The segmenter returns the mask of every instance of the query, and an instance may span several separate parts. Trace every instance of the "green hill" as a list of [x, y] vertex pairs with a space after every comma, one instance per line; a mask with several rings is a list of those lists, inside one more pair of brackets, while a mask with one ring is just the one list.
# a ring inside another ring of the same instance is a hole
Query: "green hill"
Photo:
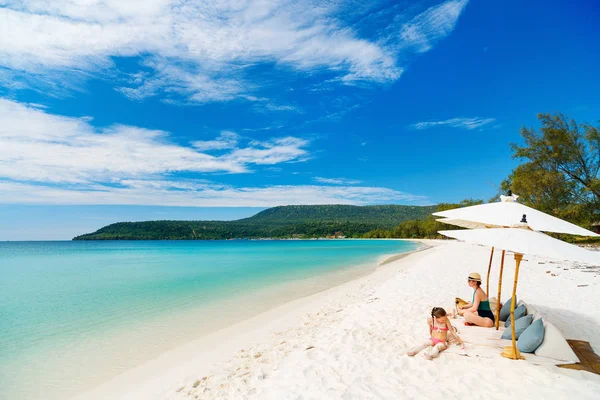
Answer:
[[384, 226], [394, 227], [399, 223], [406, 220], [417, 219], [423, 219], [435, 211], [436, 206], [416, 206], [394, 205], [366, 206], [338, 205], [297, 205], [293, 206], [282, 206], [270, 208], [260, 212], [251, 217], [237, 221], [240, 222], [249, 222], [298, 223], [321, 221], [336, 221], [340, 222], [344, 221], [374, 223]]
[[391, 205], [369, 206], [331, 205], [318, 205], [316, 206], [284, 206], [269, 208], [251, 217], [234, 221], [166, 221], [120, 222], [106, 226], [92, 233], [77, 236], [72, 240], [187, 240], [210, 239], [257, 238], [324, 237], [341, 231], [345, 237], [362, 237], [365, 233], [377, 229], [391, 229], [408, 220], [423, 220], [436, 210], [436, 206], [413, 206]]

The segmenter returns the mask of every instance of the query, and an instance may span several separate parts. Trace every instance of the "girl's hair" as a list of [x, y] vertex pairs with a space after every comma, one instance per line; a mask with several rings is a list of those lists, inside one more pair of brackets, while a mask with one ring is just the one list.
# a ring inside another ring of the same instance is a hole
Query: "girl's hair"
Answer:
[[445, 310], [443, 308], [439, 307], [434, 307], [431, 312], [431, 314], [432, 318], [436, 318], [445, 317], [447, 314]]

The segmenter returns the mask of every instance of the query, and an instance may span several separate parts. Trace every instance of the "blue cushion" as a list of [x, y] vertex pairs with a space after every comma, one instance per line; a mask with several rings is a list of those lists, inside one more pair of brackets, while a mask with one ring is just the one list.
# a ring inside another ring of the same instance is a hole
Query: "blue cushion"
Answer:
[[[533, 315], [526, 315], [516, 320], [515, 325], [515, 339], [519, 339], [520, 335], [531, 325], [533, 319]], [[512, 339], [512, 334], [511, 329], [506, 329], [500, 338], [510, 340]]]
[[[523, 304], [518, 307], [516, 307], [514, 312], [515, 320], [517, 320], [525, 315], [526, 315], [527, 311], [526, 306]], [[510, 313], [509, 316], [506, 321], [505, 326], [506, 328], [510, 327], [511, 321]]]
[[525, 329], [523, 333], [519, 336], [517, 344], [518, 349], [522, 352], [528, 353], [532, 353], [540, 346], [544, 339], [544, 326], [541, 318], [533, 322], [530, 326]]
[[[512, 298], [509, 299], [509, 300], [504, 303], [500, 311], [500, 321], [506, 321], [510, 314], [510, 311]], [[517, 300], [517, 298], [515, 298], [515, 303]]]

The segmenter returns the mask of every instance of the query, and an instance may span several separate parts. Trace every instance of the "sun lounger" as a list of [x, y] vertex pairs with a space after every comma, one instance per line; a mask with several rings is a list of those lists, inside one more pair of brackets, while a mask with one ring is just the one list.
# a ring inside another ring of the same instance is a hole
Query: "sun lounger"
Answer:
[[[458, 333], [466, 345], [466, 354], [470, 357], [495, 358], [500, 356], [500, 354], [510, 342], [501, 338], [502, 335], [506, 328], [502, 326], [497, 330], [493, 328], [488, 328], [473, 326], [464, 326], [464, 320], [461, 316], [456, 319], [452, 320], [452, 324], [458, 329]], [[525, 361], [537, 365], [547, 365], [545, 366], [572, 364], [572, 362], [537, 356], [532, 353], [521, 353], [525, 357]], [[446, 352], [458, 354], [464, 353], [459, 346], [453, 345]]]

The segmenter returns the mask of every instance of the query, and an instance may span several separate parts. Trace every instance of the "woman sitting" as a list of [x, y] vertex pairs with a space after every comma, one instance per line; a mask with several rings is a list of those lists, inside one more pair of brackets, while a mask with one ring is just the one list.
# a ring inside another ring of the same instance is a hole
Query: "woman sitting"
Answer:
[[487, 294], [485, 292], [481, 287], [481, 277], [479, 273], [471, 273], [468, 278], [468, 283], [470, 287], [474, 289], [473, 298], [472, 302], [460, 307], [459, 314], [463, 315], [465, 320], [465, 325], [474, 325], [484, 327], [493, 327], [495, 323], [495, 317], [491, 310]]

